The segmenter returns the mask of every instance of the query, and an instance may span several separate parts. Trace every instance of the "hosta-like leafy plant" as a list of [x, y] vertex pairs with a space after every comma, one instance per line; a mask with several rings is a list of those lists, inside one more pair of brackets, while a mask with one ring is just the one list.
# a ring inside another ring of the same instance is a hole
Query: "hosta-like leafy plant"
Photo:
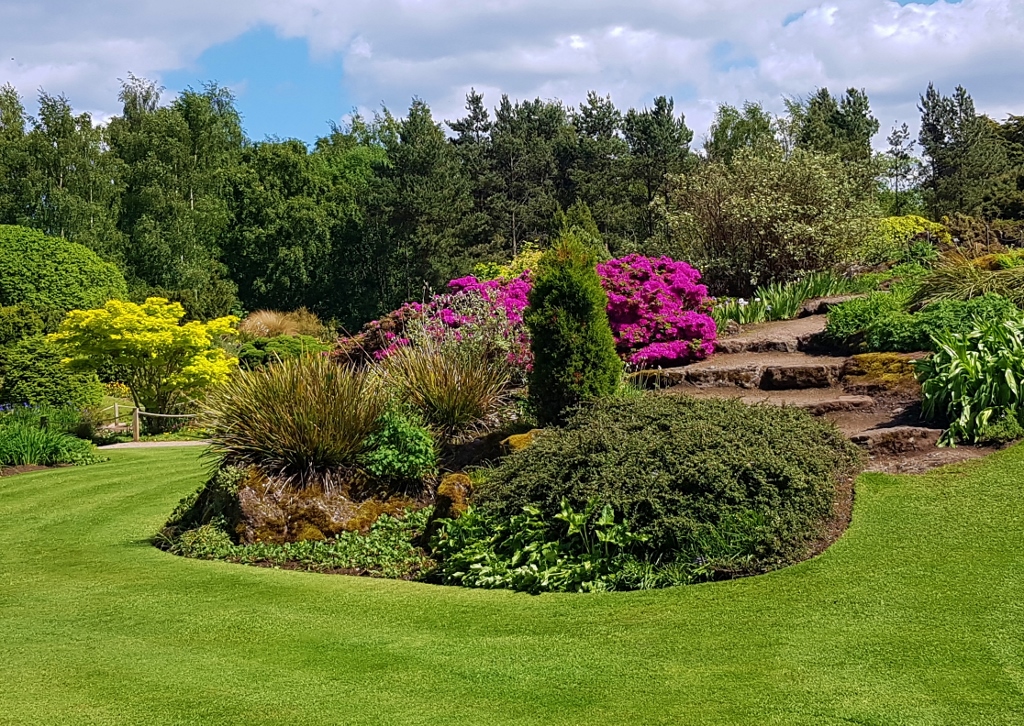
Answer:
[[918, 376], [922, 383], [925, 417], [931, 419], [948, 416], [950, 424], [940, 443], [952, 445], [959, 441], [974, 443], [987, 439], [990, 429], [1024, 424], [1024, 321], [1018, 320], [982, 323], [967, 334], [940, 333], [934, 336], [936, 354], [918, 364]]

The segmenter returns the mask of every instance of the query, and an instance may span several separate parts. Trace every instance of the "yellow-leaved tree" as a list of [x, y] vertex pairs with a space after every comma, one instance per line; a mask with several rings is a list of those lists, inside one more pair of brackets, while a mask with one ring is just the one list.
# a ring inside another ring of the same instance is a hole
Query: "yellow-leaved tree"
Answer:
[[190, 398], [195, 398], [205, 389], [224, 382], [239, 361], [214, 344], [218, 337], [237, 334], [238, 318], [233, 316], [220, 318], [204, 323], [196, 321], [180, 324], [185, 311], [179, 303], [153, 297], [141, 305], [119, 300], [108, 301], [102, 308], [70, 311], [59, 329], [48, 338], [62, 347], [66, 357], [65, 364], [77, 369], [114, 370], [128, 387], [136, 405], [152, 413], [172, 413]]

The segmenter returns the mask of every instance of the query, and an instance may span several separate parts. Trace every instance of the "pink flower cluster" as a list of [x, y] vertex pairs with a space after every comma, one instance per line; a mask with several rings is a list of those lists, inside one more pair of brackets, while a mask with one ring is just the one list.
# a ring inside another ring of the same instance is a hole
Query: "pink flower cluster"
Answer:
[[646, 367], [679, 365], [706, 358], [714, 352], [716, 326], [709, 313], [711, 304], [706, 286], [699, 284], [701, 273], [685, 262], [675, 261], [668, 257], [652, 258], [634, 254], [597, 265], [597, 269], [609, 298], [608, 315], [619, 353], [631, 364]]
[[[716, 326], [709, 314], [711, 303], [699, 272], [688, 264], [665, 257], [657, 258], [632, 255], [596, 266], [609, 299], [608, 314], [618, 351], [629, 363], [639, 367], [679, 365], [709, 357], [714, 351]], [[339, 341], [339, 357], [351, 358], [354, 349], [379, 361], [401, 347], [421, 339], [452, 340], [461, 344], [484, 346], [487, 351], [500, 354], [522, 374], [533, 368], [529, 334], [524, 322], [531, 282], [528, 271], [516, 279], [483, 281], [471, 276], [450, 281], [448, 293], [436, 295], [426, 303], [408, 303], [392, 313], [368, 324], [359, 336]]]

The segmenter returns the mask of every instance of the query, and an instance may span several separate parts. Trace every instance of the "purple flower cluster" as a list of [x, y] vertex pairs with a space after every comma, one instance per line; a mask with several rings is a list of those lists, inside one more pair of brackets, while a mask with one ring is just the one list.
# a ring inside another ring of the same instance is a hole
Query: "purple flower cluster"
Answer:
[[666, 257], [653, 258], [635, 254], [597, 265], [597, 269], [609, 298], [608, 315], [619, 353], [631, 364], [642, 367], [679, 365], [706, 358], [713, 354], [717, 327], [709, 314], [711, 303], [706, 286], [699, 284], [701, 273], [689, 264]]
[[[680, 365], [712, 355], [717, 329], [709, 314], [711, 302], [704, 285], [699, 284], [701, 274], [688, 264], [665, 257], [655, 258], [632, 255], [598, 265], [597, 269], [609, 298], [608, 315], [619, 352], [632, 366], [645, 367]], [[336, 357], [352, 359], [355, 351], [374, 360], [384, 359], [399, 348], [424, 338], [483, 346], [489, 353], [499, 353], [517, 370], [524, 373], [533, 368], [529, 334], [523, 319], [531, 286], [529, 271], [513, 279], [480, 280], [471, 276], [450, 281], [448, 293], [433, 296], [427, 303], [408, 303], [392, 313], [368, 324], [358, 336], [340, 340]]]

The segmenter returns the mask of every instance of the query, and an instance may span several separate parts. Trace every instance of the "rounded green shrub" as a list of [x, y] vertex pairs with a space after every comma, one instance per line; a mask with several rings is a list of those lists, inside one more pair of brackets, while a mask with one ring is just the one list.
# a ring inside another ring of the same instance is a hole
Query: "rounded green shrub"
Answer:
[[81, 408], [98, 404], [104, 395], [102, 385], [94, 372], [86, 372], [70, 369], [62, 363], [63, 354], [42, 336], [33, 336], [8, 346], [0, 352], [0, 403], [25, 403], [35, 406], [73, 407]]
[[834, 428], [797, 409], [747, 405], [731, 400], [699, 400], [683, 396], [649, 395], [632, 399], [600, 399], [573, 412], [564, 426], [541, 433], [531, 446], [509, 456], [478, 488], [477, 505], [494, 516], [510, 518], [530, 507], [538, 509], [542, 520], [553, 521], [566, 503], [577, 510], [610, 506], [628, 529], [646, 540], [637, 554], [652, 559], [702, 560], [727, 550], [734, 555], [740, 542], [752, 568], [762, 568], [798, 558], [832, 515], [838, 482], [857, 468], [859, 451]]
[[274, 337], [259, 337], [244, 342], [238, 352], [239, 364], [247, 369], [287, 359], [296, 358], [303, 355], [323, 353], [333, 349], [333, 345], [324, 343], [311, 336], [305, 335], [282, 335]]
[[530, 332], [534, 362], [529, 383], [530, 401], [540, 422], [544, 425], [560, 421], [565, 410], [585, 400], [613, 393], [618, 386], [622, 369], [607, 315], [608, 299], [595, 268], [596, 260], [593, 251], [570, 232], [541, 258], [529, 299], [529, 306], [525, 319]]
[[38, 231], [18, 226], [0, 225], [0, 306], [27, 304], [40, 309], [65, 311], [99, 307], [109, 299], [127, 297], [127, 287], [122, 274], [115, 266], [104, 261], [88, 248], [61, 238], [47, 236]]

